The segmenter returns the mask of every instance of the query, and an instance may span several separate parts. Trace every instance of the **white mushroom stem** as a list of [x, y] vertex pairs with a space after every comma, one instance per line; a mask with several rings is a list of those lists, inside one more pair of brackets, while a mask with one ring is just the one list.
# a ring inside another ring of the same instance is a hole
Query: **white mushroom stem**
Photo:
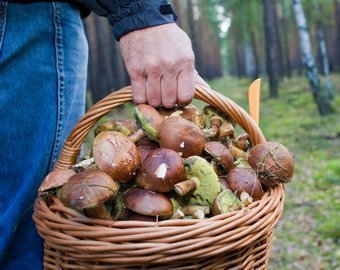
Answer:
[[129, 139], [135, 143], [136, 143], [142, 139], [146, 136], [142, 129], [137, 130], [136, 132], [129, 136]]
[[177, 194], [181, 196], [184, 196], [189, 193], [189, 192], [198, 188], [200, 183], [199, 179], [195, 177], [192, 177], [192, 178], [178, 183], [174, 185], [174, 189]]
[[240, 199], [244, 206], [247, 206], [253, 202], [253, 199], [247, 192], [243, 191], [240, 195]]
[[84, 170], [95, 164], [96, 164], [94, 158], [92, 157], [93, 158], [84, 159], [86, 160], [81, 161], [73, 166], [72, 169], [76, 171], [77, 172], [83, 171]]
[[210, 212], [210, 207], [208, 206], [191, 205], [190, 205], [188, 205], [180, 208], [181, 211], [186, 215], [190, 215], [190, 216], [194, 215], [195, 212], [199, 210], [200, 211], [202, 211], [204, 215], [208, 215]]
[[205, 218], [205, 214], [204, 211], [203, 211], [200, 209], [196, 210], [192, 215], [192, 218], [197, 219], [203, 219]]
[[172, 215], [169, 219], [180, 219], [184, 217], [186, 215], [179, 209], [177, 209]]

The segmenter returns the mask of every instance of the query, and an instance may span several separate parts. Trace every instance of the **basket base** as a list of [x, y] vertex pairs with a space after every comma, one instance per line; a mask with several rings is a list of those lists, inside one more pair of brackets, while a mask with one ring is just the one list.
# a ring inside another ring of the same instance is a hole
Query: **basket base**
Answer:
[[86, 259], [87, 255], [85, 254], [67, 254], [52, 248], [45, 247], [44, 252], [44, 269], [58, 270], [63, 269], [88, 269], [99, 270], [110, 269], [121, 270], [142, 269], [165, 270], [191, 270], [195, 269], [210, 270], [224, 269], [235, 270], [240, 270], [267, 269], [270, 247], [273, 236], [273, 232], [271, 231], [250, 245], [247, 245], [246, 248], [238, 250], [207, 259], [179, 261], [170, 265], [153, 264], [143, 265], [112, 264], [108, 255], [106, 259], [103, 255], [100, 260], [93, 261], [93, 259]]

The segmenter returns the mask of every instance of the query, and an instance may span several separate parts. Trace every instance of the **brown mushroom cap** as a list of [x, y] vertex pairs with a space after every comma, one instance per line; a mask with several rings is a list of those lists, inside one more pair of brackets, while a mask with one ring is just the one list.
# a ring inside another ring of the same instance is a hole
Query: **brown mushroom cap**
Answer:
[[258, 175], [259, 179], [264, 185], [272, 187], [280, 183], [285, 183], [290, 181], [293, 175], [294, 171], [294, 165], [293, 156], [285, 146], [276, 142], [267, 142], [255, 145], [249, 152], [248, 161], [250, 165]]
[[190, 104], [182, 108], [169, 109], [165, 109], [163, 108], [159, 109], [159, 112], [164, 119], [169, 118], [167, 117], [179, 116], [192, 122], [201, 127], [203, 127], [204, 123], [204, 119], [203, 112], [198, 108], [192, 104]]
[[154, 141], [150, 140], [148, 137], [144, 137], [144, 138], [140, 140], [140, 141], [136, 143], [137, 147], [141, 160], [141, 162], [143, 162], [148, 154], [153, 150], [159, 148], [159, 144]]
[[149, 191], [141, 188], [133, 188], [126, 193], [124, 197], [124, 203], [126, 207], [133, 211], [143, 215], [150, 216], [159, 216], [164, 217], [172, 215], [173, 211], [173, 207], [171, 202], [169, 198], [163, 194]]
[[62, 169], [58, 170], [55, 170], [51, 172], [45, 177], [38, 190], [40, 192], [45, 192], [55, 188], [57, 188], [65, 184], [71, 176], [73, 176], [76, 172], [71, 169]]
[[262, 186], [260, 182], [257, 178], [256, 173], [250, 168], [237, 168], [237, 167], [233, 169], [227, 174], [227, 185], [228, 183], [230, 189], [234, 192], [240, 197], [240, 196], [242, 192], [246, 192], [252, 197], [254, 201], [261, 199], [262, 196], [264, 192]]
[[179, 153], [184, 158], [195, 155], [201, 155], [204, 147], [205, 142], [205, 138], [203, 133], [199, 127], [193, 123], [183, 118], [176, 116], [165, 119], [160, 125], [158, 131], [159, 142], [161, 147], [171, 149]]
[[222, 142], [214, 141], [210, 141], [205, 144], [205, 151], [209, 154], [221, 165], [222, 165], [226, 172], [230, 171], [234, 166], [234, 158], [232, 154], [228, 149], [228, 148], [221, 143]]
[[106, 201], [118, 191], [119, 185], [107, 174], [99, 170], [90, 170], [88, 171], [84, 171], [76, 174], [69, 178], [68, 182], [59, 190], [58, 196], [62, 203], [66, 206], [74, 209], [81, 210], [86, 208], [90, 208], [95, 206]]
[[177, 152], [173, 150], [164, 148], [158, 148], [151, 151], [143, 162], [140, 170], [137, 175], [136, 181], [139, 186], [145, 188], [145, 189], [162, 193], [171, 191], [176, 183], [180, 182], [185, 180], [185, 170], [184, 163], [182, 159]]
[[136, 172], [139, 167], [140, 163], [140, 157], [136, 145], [126, 136], [118, 132], [110, 131], [105, 131], [98, 134], [94, 141], [93, 148], [93, 155], [96, 162], [99, 168], [103, 171], [110, 175], [114, 180], [125, 183], [126, 182], [131, 181]]

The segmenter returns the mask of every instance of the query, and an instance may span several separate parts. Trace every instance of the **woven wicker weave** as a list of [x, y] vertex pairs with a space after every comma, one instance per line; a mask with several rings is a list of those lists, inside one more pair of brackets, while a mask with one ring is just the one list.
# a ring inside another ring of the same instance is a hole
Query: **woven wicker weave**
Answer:
[[[110, 221], [88, 218], [71, 209], [64, 207], [57, 197], [52, 196], [47, 204], [42, 198], [36, 199], [35, 210], [33, 217], [38, 231], [45, 242], [44, 257], [44, 269], [266, 269], [268, 263], [270, 246], [273, 235], [273, 228], [283, 211], [284, 195], [284, 189], [281, 185], [267, 191], [261, 200], [254, 202], [245, 209], [212, 217], [204, 220], [168, 220], [157, 222], [127, 221]], [[127, 87], [111, 94], [93, 106], [78, 123], [69, 136], [55, 167], [60, 168], [67, 168], [75, 163], [86, 135], [101, 117], [115, 108], [124, 104], [132, 99], [131, 88]], [[259, 128], [246, 112], [231, 100], [212, 90], [197, 86], [195, 97], [206, 102], [230, 115], [250, 136], [253, 144], [264, 142], [265, 138]]]

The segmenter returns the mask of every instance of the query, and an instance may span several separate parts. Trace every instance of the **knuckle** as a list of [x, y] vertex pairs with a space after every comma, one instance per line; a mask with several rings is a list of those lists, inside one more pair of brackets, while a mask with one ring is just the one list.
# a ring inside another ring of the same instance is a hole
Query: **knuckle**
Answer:
[[141, 67], [137, 66], [133, 66], [128, 69], [128, 72], [130, 76], [130, 78], [134, 80], [139, 78], [142, 77], [143, 73], [143, 69]]

